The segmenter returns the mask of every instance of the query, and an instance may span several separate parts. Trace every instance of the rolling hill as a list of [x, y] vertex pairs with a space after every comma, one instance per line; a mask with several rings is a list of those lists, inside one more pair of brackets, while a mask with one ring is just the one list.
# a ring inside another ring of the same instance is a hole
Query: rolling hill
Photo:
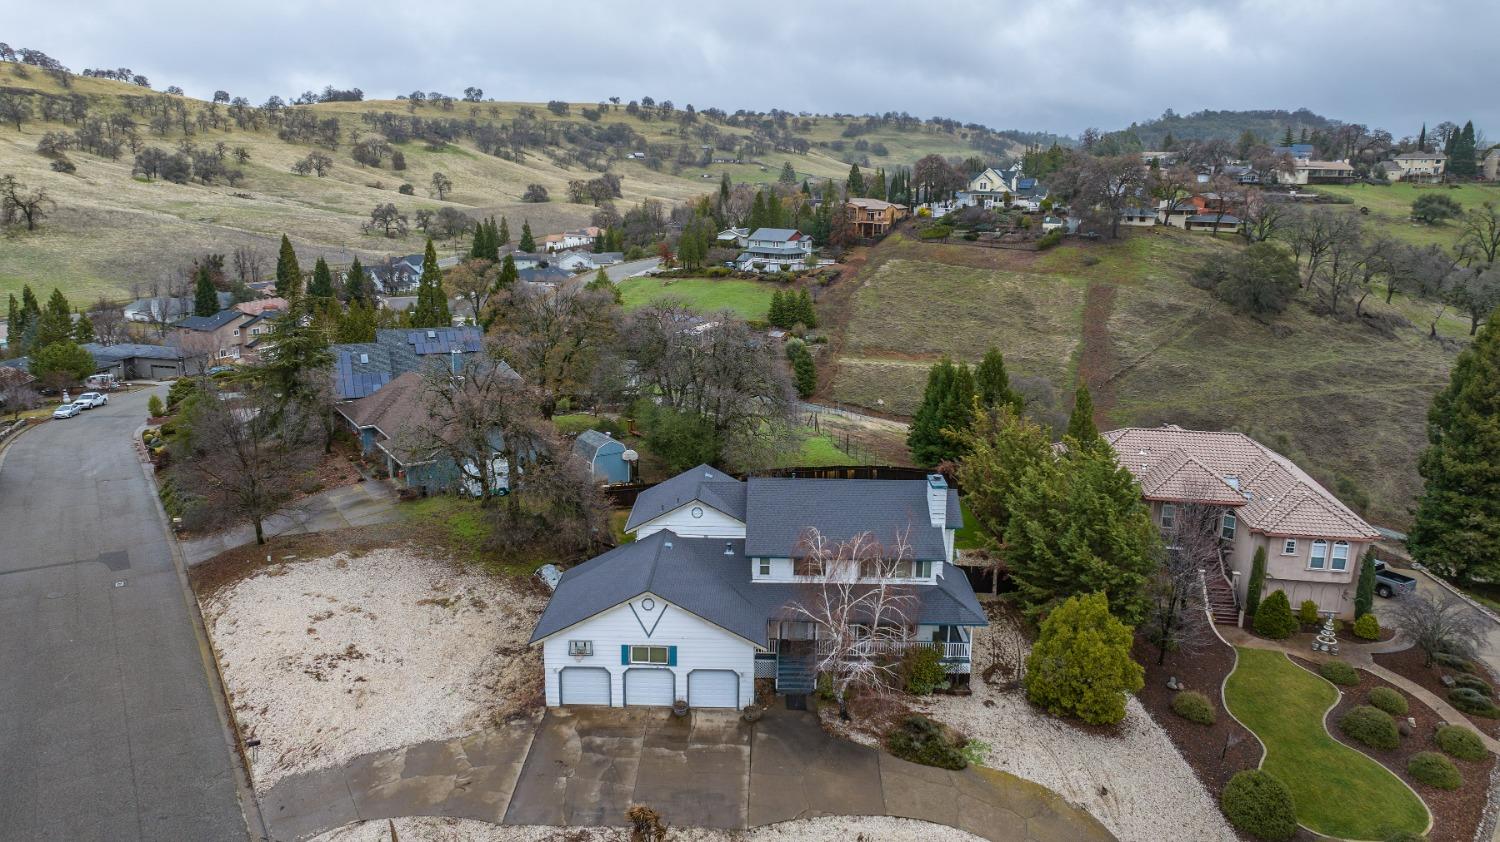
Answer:
[[[597, 177], [603, 165], [623, 178], [619, 209], [650, 197], [674, 204], [715, 189], [722, 173], [750, 184], [774, 181], [787, 160], [801, 179], [844, 178], [853, 159], [884, 167], [908, 166], [926, 154], [971, 155], [979, 145], [992, 153], [1019, 148], [1015, 140], [976, 127], [916, 120], [867, 122], [861, 117], [728, 115], [700, 113], [689, 129], [673, 119], [646, 119], [617, 105], [592, 122], [582, 112], [595, 104], [573, 104], [561, 115], [540, 104], [493, 102], [412, 105], [399, 100], [319, 103], [289, 109], [312, 114], [313, 122], [337, 119], [341, 137], [336, 149], [281, 138], [271, 125], [241, 127], [226, 116], [227, 106], [156, 93], [125, 82], [75, 75], [68, 90], [42, 72], [16, 76], [14, 63], [0, 67], [0, 93], [31, 99], [39, 118], [21, 125], [0, 125], [0, 173], [46, 189], [57, 204], [52, 216], [36, 233], [10, 232], [0, 249], [0, 297], [27, 282], [37, 288], [61, 287], [75, 302], [102, 296], [122, 297], [179, 272], [200, 254], [253, 247], [273, 259], [276, 241], [287, 232], [302, 257], [346, 261], [355, 254], [367, 261], [419, 250], [424, 235], [414, 229], [398, 239], [364, 232], [361, 227], [376, 204], [393, 203], [414, 221], [416, 211], [450, 206], [472, 216], [506, 216], [515, 237], [528, 218], [537, 235], [587, 224], [594, 207], [566, 202], [568, 181]], [[185, 139], [203, 150], [218, 143], [250, 153], [237, 183], [178, 183], [132, 174], [134, 156], [128, 147], [116, 160], [68, 149], [75, 173], [55, 172], [36, 146], [47, 132], [76, 132], [77, 121], [40, 120], [42, 99], [82, 96], [92, 118], [131, 113], [142, 145], [174, 151]], [[455, 138], [434, 148], [416, 137], [391, 144], [405, 155], [406, 171], [362, 165], [351, 156], [355, 138], [375, 135], [375, 114], [444, 123]], [[192, 133], [184, 135], [179, 121], [158, 134], [140, 108], [146, 100], [181, 103]], [[705, 124], [734, 151], [713, 153], [745, 162], [698, 166]], [[290, 167], [315, 149], [330, 155], [333, 165], [324, 177], [295, 175]], [[434, 171], [448, 174], [454, 189], [440, 202], [426, 190]], [[503, 155], [485, 154], [476, 138], [499, 134], [510, 139]], [[553, 201], [533, 204], [520, 201], [529, 184], [546, 186]], [[669, 155], [656, 170], [628, 154], [639, 149]], [[768, 137], [806, 152], [782, 151]], [[403, 183], [414, 185], [413, 196], [398, 192]], [[674, 165], [678, 153], [693, 164]], [[219, 127], [205, 119], [216, 113]]]

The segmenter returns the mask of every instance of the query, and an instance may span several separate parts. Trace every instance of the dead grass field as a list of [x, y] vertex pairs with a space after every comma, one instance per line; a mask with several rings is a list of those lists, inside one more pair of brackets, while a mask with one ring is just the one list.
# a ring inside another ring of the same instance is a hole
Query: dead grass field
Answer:
[[[1269, 325], [1237, 314], [1185, 281], [1186, 273], [1207, 256], [1239, 247], [1233, 242], [1161, 228], [1131, 233], [1118, 244], [1070, 244], [1042, 254], [927, 244], [894, 237], [873, 249], [853, 304], [830, 396], [839, 401], [901, 414], [915, 410], [930, 364], [942, 353], [974, 364], [991, 344], [1001, 348], [1013, 377], [1046, 378], [1065, 413], [1085, 354], [1100, 370], [1087, 372], [1102, 426], [1175, 423], [1190, 427], [1243, 430], [1292, 457], [1354, 505], [1367, 498], [1366, 514], [1379, 523], [1402, 526], [1421, 483], [1414, 466], [1425, 443], [1425, 415], [1430, 398], [1445, 382], [1454, 357], [1467, 338], [1467, 320], [1448, 314], [1440, 323], [1441, 342], [1426, 338], [1431, 306], [1398, 296], [1390, 307], [1376, 299], [1366, 309], [1408, 324], [1387, 335], [1357, 320], [1341, 321], [1316, 315], [1299, 302]], [[1084, 323], [1084, 301], [1091, 284], [1109, 290], [1097, 318]]]

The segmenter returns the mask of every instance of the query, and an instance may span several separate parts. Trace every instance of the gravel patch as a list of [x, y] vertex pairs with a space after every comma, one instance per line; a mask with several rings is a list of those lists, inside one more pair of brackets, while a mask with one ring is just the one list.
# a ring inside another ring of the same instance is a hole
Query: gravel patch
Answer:
[[[954, 828], [915, 820], [887, 817], [859, 817], [837, 816], [793, 821], [741, 831], [729, 831], [699, 828], [669, 828], [668, 838], [674, 842], [850, 842], [909, 842], [914, 839], [954, 842], [976, 842], [982, 838]], [[501, 826], [469, 819], [417, 817], [393, 820], [401, 842], [629, 842], [629, 830], [622, 828], [530, 826]], [[352, 824], [316, 837], [308, 842], [389, 842], [389, 822], [383, 820]]]
[[464, 572], [448, 560], [425, 557], [406, 549], [381, 549], [358, 555], [342, 552], [329, 557], [273, 565], [204, 599], [202, 610], [244, 739], [260, 738], [261, 746], [250, 751], [255, 786], [263, 792], [285, 775], [336, 765], [360, 754], [469, 733], [492, 720], [531, 711], [541, 705], [541, 654], [525, 645], [544, 602], [505, 579]]
[[[1129, 700], [1125, 722], [1110, 732], [1088, 731], [1035, 710], [1025, 699], [1023, 690], [999, 691], [975, 675], [970, 696], [936, 696], [914, 702], [914, 708], [990, 746], [985, 765], [1039, 783], [1092, 813], [1122, 842], [1160, 842], [1164, 828], [1170, 828], [1173, 839], [1237, 841], [1217, 805], [1163, 731], [1134, 697]], [[988, 643], [989, 629], [975, 629], [975, 663], [983, 663], [979, 654]]]

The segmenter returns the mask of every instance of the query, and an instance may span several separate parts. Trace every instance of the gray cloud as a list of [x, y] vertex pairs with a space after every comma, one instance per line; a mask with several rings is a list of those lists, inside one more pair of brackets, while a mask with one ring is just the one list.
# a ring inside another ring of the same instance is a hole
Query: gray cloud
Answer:
[[496, 99], [590, 101], [609, 97], [670, 99], [680, 106], [855, 112], [896, 111], [981, 122], [991, 126], [1076, 133], [1087, 126], [1115, 128], [1173, 110], [1306, 107], [1329, 116], [1387, 128], [1398, 137], [1415, 133], [1421, 122], [1473, 119], [1481, 129], [1500, 124], [1493, 63], [1500, 4], [1478, 0], [1447, 0], [1437, 3], [1270, 0], [1107, 2], [1071, 0], [1027, 4], [948, 0], [908, 3], [768, 0], [760, 4], [571, 2], [555, 3], [264, 0], [240, 4], [160, 0], [65, 0], [9, 10], [0, 37], [13, 45], [40, 48], [74, 68], [129, 66], [159, 87], [174, 83], [201, 97], [221, 88], [256, 101], [325, 86], [360, 87], [371, 97], [389, 97], [418, 88], [454, 93], [474, 84]]

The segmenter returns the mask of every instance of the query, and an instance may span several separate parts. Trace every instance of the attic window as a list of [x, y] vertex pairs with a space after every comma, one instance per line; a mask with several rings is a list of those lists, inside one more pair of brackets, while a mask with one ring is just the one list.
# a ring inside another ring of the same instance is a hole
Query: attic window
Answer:
[[361, 353], [359, 356], [359, 362], [362, 364], [366, 364], [370, 361], [367, 353]]

